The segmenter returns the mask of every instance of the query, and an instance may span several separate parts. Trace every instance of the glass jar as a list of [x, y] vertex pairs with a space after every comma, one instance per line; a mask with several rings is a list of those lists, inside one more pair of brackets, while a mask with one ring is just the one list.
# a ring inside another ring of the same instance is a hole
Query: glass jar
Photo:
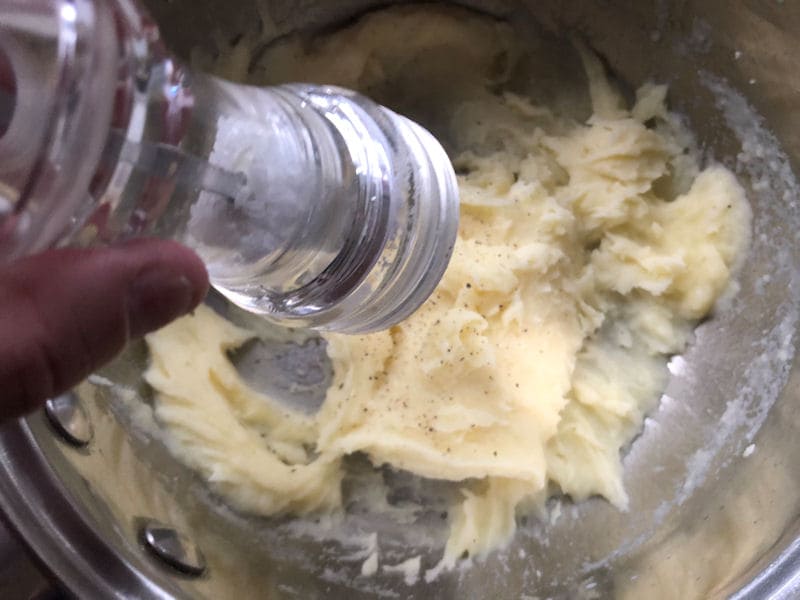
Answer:
[[384, 329], [410, 315], [433, 291], [448, 263], [457, 231], [458, 195], [455, 174], [443, 148], [424, 128], [356, 93], [336, 87], [299, 84], [262, 88], [235, 84], [191, 71], [165, 52], [154, 24], [132, 0], [0, 0], [0, 85], [5, 103], [11, 105], [0, 136], [0, 262], [54, 246], [103, 243], [144, 235], [171, 237], [193, 247], [206, 263], [212, 285], [236, 304], [284, 324], [355, 333]]

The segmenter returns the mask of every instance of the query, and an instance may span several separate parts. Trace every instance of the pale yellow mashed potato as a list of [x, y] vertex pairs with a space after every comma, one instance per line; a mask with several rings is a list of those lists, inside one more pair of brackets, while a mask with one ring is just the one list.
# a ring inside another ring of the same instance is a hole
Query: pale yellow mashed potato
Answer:
[[[630, 109], [608, 81], [597, 58], [582, 52], [593, 116], [580, 122], [553, 107], [536, 105], [522, 96], [497, 91], [525, 54], [507, 26], [457, 11], [404, 9], [375, 13], [350, 28], [311, 45], [291, 40], [270, 54], [279, 77], [338, 83], [382, 94], [414, 84], [413, 75], [447, 62], [443, 48], [459, 61], [447, 67], [459, 74], [437, 88], [433, 76], [405, 94], [404, 102], [422, 115], [425, 93], [445, 99], [427, 112], [444, 121], [440, 127], [455, 150], [462, 204], [459, 236], [450, 266], [435, 293], [413, 317], [387, 331], [359, 337], [325, 334], [335, 374], [322, 408], [314, 416], [293, 411], [245, 385], [225, 354], [252, 336], [204, 308], [147, 338], [152, 360], [146, 378], [157, 392], [155, 417], [169, 430], [174, 453], [206, 478], [214, 490], [239, 509], [266, 515], [341, 510], [342, 456], [364, 452], [375, 465], [387, 464], [426, 477], [462, 482], [463, 501], [450, 511], [450, 535], [441, 567], [450, 567], [461, 555], [480, 556], [508, 540], [515, 531], [515, 511], [523, 503], [560, 491], [578, 500], [598, 493], [622, 509], [627, 505], [619, 453], [634, 436], [665, 385], [667, 356], [683, 351], [695, 324], [710, 312], [728, 285], [749, 239], [749, 206], [735, 177], [721, 165], [701, 170], [690, 148], [690, 138], [666, 109], [664, 86], [644, 85]], [[236, 55], [223, 68], [236, 71]]]

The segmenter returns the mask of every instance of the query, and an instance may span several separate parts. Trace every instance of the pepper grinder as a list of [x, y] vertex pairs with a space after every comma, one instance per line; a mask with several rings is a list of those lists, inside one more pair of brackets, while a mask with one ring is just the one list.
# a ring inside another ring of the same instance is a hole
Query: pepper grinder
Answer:
[[106, 243], [144, 235], [170, 237], [191, 246], [206, 263], [212, 285], [236, 305], [282, 324], [358, 334], [386, 328], [409, 316], [431, 294], [447, 266], [457, 232], [458, 192], [454, 171], [442, 146], [421, 126], [356, 93], [339, 87], [302, 84], [261, 87], [236, 84], [191, 70], [165, 51], [155, 24], [134, 0], [0, 0], [0, 85], [3, 89], [0, 123], [0, 262], [52, 247]]

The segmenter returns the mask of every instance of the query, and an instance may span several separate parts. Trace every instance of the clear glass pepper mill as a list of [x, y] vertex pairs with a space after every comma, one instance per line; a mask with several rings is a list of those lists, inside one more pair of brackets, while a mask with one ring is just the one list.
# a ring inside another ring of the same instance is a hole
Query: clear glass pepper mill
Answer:
[[188, 70], [164, 50], [155, 26], [133, 0], [0, 0], [0, 84], [5, 80], [3, 101], [11, 106], [0, 120], [0, 262], [56, 245], [96, 243], [152, 234], [178, 239], [195, 249], [206, 263], [213, 285], [236, 304], [285, 324], [356, 333], [386, 328], [408, 316], [429, 296], [445, 270], [455, 240], [458, 216], [458, 194], [453, 167], [439, 143], [422, 127], [353, 92], [333, 87], [300, 84], [261, 88], [233, 84]]

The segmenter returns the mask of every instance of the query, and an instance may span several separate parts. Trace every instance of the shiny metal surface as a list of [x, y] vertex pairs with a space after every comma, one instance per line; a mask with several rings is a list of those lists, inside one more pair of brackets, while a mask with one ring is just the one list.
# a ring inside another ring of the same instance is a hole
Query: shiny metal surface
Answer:
[[156, 522], [149, 522], [142, 526], [142, 539], [146, 549], [163, 562], [183, 573], [193, 576], [199, 576], [206, 570], [205, 559], [201, 551], [188, 536], [167, 525]]
[[85, 446], [91, 441], [93, 434], [92, 426], [85, 411], [80, 404], [79, 398], [73, 392], [68, 392], [59, 396], [47, 400], [44, 409], [47, 416], [58, 434], [67, 442], [75, 446]]
[[[549, 519], [527, 518], [510, 549], [429, 584], [404, 585], [401, 577], [381, 573], [373, 580], [361, 577], [358, 545], [347, 541], [322, 541], [279, 520], [260, 519], [233, 513], [207, 492], [203, 482], [172, 459], [163, 441], [149, 435], [148, 392], [139, 377], [147, 353], [137, 344], [93, 383], [77, 389], [95, 429], [95, 440], [86, 451], [59, 444], [41, 413], [0, 431], [0, 505], [28, 543], [78, 597], [279, 598], [347, 598], [400, 597], [468, 598], [575, 597], [658, 598], [726, 597], [787, 599], [796, 597], [800, 567], [800, 372], [795, 354], [800, 301], [798, 188], [792, 172], [800, 165], [800, 114], [796, 109], [800, 84], [795, 65], [800, 29], [800, 5], [766, 2], [731, 3], [723, 0], [624, 0], [604, 3], [488, 0], [465, 3], [545, 36], [566, 31], [584, 36], [624, 81], [634, 84], [650, 79], [670, 83], [672, 107], [685, 115], [708, 153], [735, 169], [746, 185], [756, 218], [753, 247], [740, 281], [741, 290], [731, 306], [700, 326], [692, 348], [670, 362], [671, 378], [663, 400], [625, 456], [625, 483], [631, 497], [631, 509], [623, 514], [597, 498], [574, 506], [562, 499], [552, 501]], [[211, 52], [246, 31], [265, 26], [276, 37], [298, 29], [312, 31], [346, 22], [366, 10], [387, 3], [368, 0], [239, 2], [235, 3], [150, 0], [149, 4], [174, 47], [185, 55], [197, 45]], [[188, 533], [204, 551], [209, 573], [195, 580], [168, 572], [143, 551], [138, 537], [142, 517], [156, 519]], [[346, 523], [355, 533], [379, 532], [382, 552], [397, 562], [417, 553], [428, 566], [438, 553], [437, 522], [421, 519], [401, 526], [383, 516], [350, 514]], [[424, 532], [430, 547], [409, 547]], [[398, 489], [411, 487], [400, 479]]]

